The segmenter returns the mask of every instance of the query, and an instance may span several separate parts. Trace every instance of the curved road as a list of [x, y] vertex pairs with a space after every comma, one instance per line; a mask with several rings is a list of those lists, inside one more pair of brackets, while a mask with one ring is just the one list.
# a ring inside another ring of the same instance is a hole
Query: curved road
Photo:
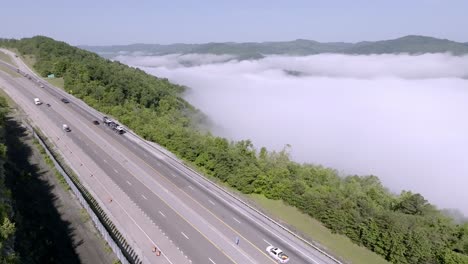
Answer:
[[[48, 84], [42, 80], [43, 88], [37, 83], [38, 78], [34, 77], [30, 80], [23, 78], [14, 78], [2, 72], [0, 79], [3, 79], [6, 90], [22, 98], [21, 107], [29, 108], [23, 104], [30, 104], [37, 108], [37, 114], [47, 121], [38, 124], [60, 127], [65, 123], [69, 125], [72, 131], [63, 135], [82, 151], [83, 155], [92, 160], [132, 202], [171, 242], [178, 251], [190, 262], [199, 263], [276, 263], [273, 259], [266, 254], [265, 248], [270, 245], [282, 248], [290, 257], [290, 263], [338, 263], [336, 260], [316, 249], [269, 220], [234, 197], [184, 166], [175, 158], [155, 144], [149, 144], [132, 133], [118, 135], [103, 124], [97, 125], [91, 124], [94, 119], [101, 120], [102, 114], [84, 104], [83, 102]], [[35, 76], [20, 60], [15, 59], [16, 64], [20, 66], [21, 72]], [[36, 107], [33, 102], [34, 97], [40, 98], [45, 104]], [[70, 104], [65, 104], [59, 100], [64, 97], [70, 100]], [[45, 103], [51, 103], [51, 107], [47, 107]], [[172, 262], [168, 252], [168, 262]], [[239, 244], [234, 243], [238, 237]], [[117, 202], [119, 197], [113, 197]]]

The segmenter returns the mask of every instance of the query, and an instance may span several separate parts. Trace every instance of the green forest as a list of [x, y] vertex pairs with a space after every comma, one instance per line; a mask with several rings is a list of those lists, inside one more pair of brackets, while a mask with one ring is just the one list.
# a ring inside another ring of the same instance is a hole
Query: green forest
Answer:
[[[35, 68], [43, 77], [49, 74], [64, 78], [65, 89], [95, 108], [114, 117], [146, 139], [157, 142], [206, 174], [216, 178], [245, 194], [256, 193], [271, 199], [280, 199], [318, 220], [334, 232], [344, 234], [357, 244], [365, 246], [393, 263], [468, 263], [468, 223], [457, 223], [428, 202], [421, 194], [405, 191], [398, 195], [389, 192], [376, 176], [340, 176], [335, 170], [317, 165], [296, 163], [289, 158], [287, 147], [279, 152], [254, 147], [250, 140], [232, 141], [214, 136], [200, 128], [205, 116], [181, 97], [184, 87], [173, 84], [166, 79], [157, 78], [137, 69], [102, 58], [95, 54], [46, 37], [39, 36], [18, 40], [1, 40], [0, 45], [10, 48], [15, 48], [23, 55], [34, 55], [36, 59]], [[0, 212], [3, 219], [7, 215], [3, 206]], [[2, 232], [1, 241], [10, 234]]]
[[0, 96], [0, 263], [17, 263], [18, 259], [17, 255], [14, 249], [14, 238], [16, 230], [15, 224], [12, 222], [14, 211], [11, 196], [11, 190], [6, 186], [5, 179], [8, 173], [5, 169], [5, 166], [8, 162], [6, 140], [6, 132], [5, 125], [8, 112], [8, 105], [6, 99]]

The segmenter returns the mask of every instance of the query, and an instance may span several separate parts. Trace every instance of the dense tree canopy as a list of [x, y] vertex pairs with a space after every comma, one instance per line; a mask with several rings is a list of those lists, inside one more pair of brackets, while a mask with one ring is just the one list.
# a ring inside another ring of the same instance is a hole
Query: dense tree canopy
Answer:
[[18, 259], [15, 253], [13, 243], [14, 245], [14, 237], [16, 229], [14, 223], [11, 221], [13, 212], [12, 211], [12, 207], [10, 193], [9, 189], [5, 186], [5, 170], [4, 166], [7, 161], [8, 163], [7, 154], [7, 148], [5, 144], [5, 125], [6, 115], [8, 112], [8, 106], [4, 97], [0, 97], [0, 263], [17, 263]]
[[193, 164], [206, 174], [217, 178], [244, 193], [258, 193], [272, 199], [280, 199], [319, 220], [333, 231], [347, 236], [353, 241], [368, 248], [394, 263], [468, 263], [468, 223], [458, 224], [431, 205], [422, 195], [406, 191], [397, 196], [389, 192], [375, 176], [352, 176], [340, 177], [335, 170], [311, 164], [299, 164], [290, 160], [287, 149], [279, 152], [267, 151], [264, 147], [258, 151], [249, 140], [234, 142], [202, 132], [197, 121], [204, 117], [179, 96], [184, 87], [172, 84], [166, 80], [147, 75], [143, 71], [101, 58], [94, 54], [45, 37], [35, 37], [27, 39], [3, 41], [3, 45], [17, 49], [23, 54], [30, 54], [36, 57], [35, 69], [42, 75], [53, 74], [64, 77], [66, 89], [100, 111], [110, 114], [145, 138], [157, 142], [187, 161]]

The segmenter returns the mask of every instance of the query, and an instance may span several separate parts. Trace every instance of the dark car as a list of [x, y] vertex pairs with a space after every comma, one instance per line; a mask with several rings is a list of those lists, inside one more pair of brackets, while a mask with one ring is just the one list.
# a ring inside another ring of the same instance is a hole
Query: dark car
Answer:
[[71, 101], [67, 100], [69, 99], [63, 98], [60, 100], [64, 103], [68, 103]]
[[95, 125], [99, 125], [100, 124], [98, 120], [94, 120], [93, 123]]

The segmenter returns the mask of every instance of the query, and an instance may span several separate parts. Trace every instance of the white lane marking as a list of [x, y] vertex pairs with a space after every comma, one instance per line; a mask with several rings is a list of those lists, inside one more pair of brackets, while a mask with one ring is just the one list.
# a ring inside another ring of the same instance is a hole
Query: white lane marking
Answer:
[[[286, 241], [281, 237], [265, 227], [265, 226], [261, 224], [256, 220], [249, 216], [246, 212], [239, 210], [236, 211], [238, 212], [255, 223], [268, 233], [269, 233], [285, 243], [289, 243]], [[292, 249], [301, 254], [305, 257], [312, 261], [313, 263], [318, 264], [318, 262], [311, 257], [306, 253], [296, 247], [292, 245], [288, 244]], [[210, 190], [206, 190], [213, 194], [217, 196], [218, 198], [223, 200], [227, 203], [227, 199], [216, 193]], [[176, 166], [170, 163], [167, 163], [172, 167], [182, 173], [184, 172]], [[204, 184], [208, 184], [206, 182], [202, 183], [201, 182], [197, 182], [198, 184], [202, 186], [207, 186]], [[316, 250], [322, 254], [324, 254], [318, 250]]]
[[143, 195], [141, 195], [143, 199], [144, 198], [145, 200], [149, 200]]
[[133, 185], [128, 181], [126, 181], [128, 185], [132, 186], [130, 185]]
[[160, 211], [158, 211], [160, 215], [161, 214], [163, 217], [167, 217]]
[[108, 163], [106, 159], [104, 159], [102, 160], [106, 163]]
[[271, 243], [264, 239], [262, 240], [264, 241], [269, 245], [273, 245]]
[[115, 169], [113, 169], [115, 173], [117, 173], [119, 172]]
[[172, 177], [176, 177], [176, 175], [171, 172], [170, 174]]
[[237, 219], [234, 217], [233, 218], [234, 220], [240, 224], [241, 222]]
[[195, 189], [190, 185], [188, 185], [188, 189], [189, 188], [193, 190]]
[[187, 235], [182, 232], [180, 233], [187, 239], [189, 239]]
[[215, 203], [213, 201], [209, 200], [208, 201], [213, 205], [215, 205]]
[[210, 262], [212, 262], [213, 264], [217, 264], [210, 258], [209, 257]]

